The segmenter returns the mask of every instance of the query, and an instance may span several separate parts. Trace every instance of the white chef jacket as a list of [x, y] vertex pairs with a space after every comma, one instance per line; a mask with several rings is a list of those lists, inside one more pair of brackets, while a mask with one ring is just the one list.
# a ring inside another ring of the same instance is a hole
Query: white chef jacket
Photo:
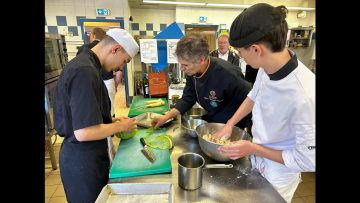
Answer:
[[240, 58], [239, 61], [239, 67], [240, 67], [242, 72], [244, 75], [245, 77], [246, 71], [246, 66], [247, 64], [243, 58]]
[[[250, 156], [253, 167], [256, 167], [264, 177], [268, 179], [283, 197], [289, 202], [300, 180], [300, 172], [306, 172], [315, 171], [315, 76], [306, 66], [296, 59], [298, 64], [296, 68], [286, 76], [279, 80], [270, 80], [270, 77], [260, 68], [252, 90], [249, 92], [248, 96], [254, 103], [252, 111], [253, 127], [252, 125], [253, 143], [254, 143], [278, 150], [283, 150], [282, 155], [285, 165], [260, 157], [254, 155]], [[294, 55], [291, 51], [289, 52]]]
[[111, 116], [113, 116], [115, 112], [114, 111], [114, 103], [116, 91], [115, 88], [115, 82], [114, 78], [110, 78], [112, 79], [104, 80], [103, 80], [105, 84], [108, 91], [109, 99], [110, 97], [111, 107]]

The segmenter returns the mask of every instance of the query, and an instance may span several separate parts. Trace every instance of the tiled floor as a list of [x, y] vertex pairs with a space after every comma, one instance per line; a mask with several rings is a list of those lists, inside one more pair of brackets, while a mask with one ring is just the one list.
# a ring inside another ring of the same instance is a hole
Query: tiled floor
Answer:
[[302, 181], [299, 185], [293, 197], [292, 202], [293, 203], [315, 203], [315, 181], [316, 173], [312, 172], [313, 173], [308, 172], [310, 173], [302, 173]]
[[[61, 181], [59, 167], [56, 171], [52, 169], [50, 160], [45, 160], [45, 203], [67, 203], [63, 187]], [[315, 173], [302, 173], [302, 181], [299, 185], [297, 189], [293, 198], [292, 203], [315, 203]], [[115, 112], [116, 116], [126, 116], [129, 110], [125, 104], [125, 99], [124, 86], [119, 86], [117, 92], [115, 96]], [[59, 165], [58, 160], [59, 150], [63, 139], [61, 137], [57, 136], [56, 141], [54, 136], [51, 140], [56, 143], [53, 145], [57, 162]], [[113, 140], [115, 151], [119, 143], [119, 139], [114, 136]]]

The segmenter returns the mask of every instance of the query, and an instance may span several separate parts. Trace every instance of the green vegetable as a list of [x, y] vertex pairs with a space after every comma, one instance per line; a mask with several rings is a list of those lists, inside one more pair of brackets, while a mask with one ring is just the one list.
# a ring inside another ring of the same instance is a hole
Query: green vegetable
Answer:
[[138, 131], [139, 130], [135, 129], [131, 132], [119, 132], [115, 133], [115, 136], [119, 137], [117, 138], [125, 139], [129, 139], [136, 135]]
[[178, 126], [174, 128], [173, 131], [174, 133], [175, 131], [175, 130], [179, 128]]
[[149, 137], [145, 138], [145, 140], [148, 146], [152, 148], [165, 149], [170, 149], [174, 147], [173, 139], [171, 135], [164, 134], [153, 137]]

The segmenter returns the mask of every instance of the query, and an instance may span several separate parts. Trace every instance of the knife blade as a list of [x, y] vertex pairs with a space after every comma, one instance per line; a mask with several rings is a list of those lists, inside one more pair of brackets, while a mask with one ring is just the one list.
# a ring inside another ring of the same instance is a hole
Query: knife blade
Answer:
[[151, 149], [147, 146], [145, 140], [142, 138], [140, 138], [140, 142], [141, 142], [143, 146], [143, 150], [142, 148], [141, 151], [148, 160], [153, 163], [156, 159], [156, 158], [154, 154]]

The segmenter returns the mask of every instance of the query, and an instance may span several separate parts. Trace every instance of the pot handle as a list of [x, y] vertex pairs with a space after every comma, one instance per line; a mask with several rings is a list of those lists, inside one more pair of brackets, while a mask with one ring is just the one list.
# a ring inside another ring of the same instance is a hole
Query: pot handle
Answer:
[[231, 164], [206, 164], [204, 167], [204, 169], [213, 168], [233, 168], [233, 165]]

